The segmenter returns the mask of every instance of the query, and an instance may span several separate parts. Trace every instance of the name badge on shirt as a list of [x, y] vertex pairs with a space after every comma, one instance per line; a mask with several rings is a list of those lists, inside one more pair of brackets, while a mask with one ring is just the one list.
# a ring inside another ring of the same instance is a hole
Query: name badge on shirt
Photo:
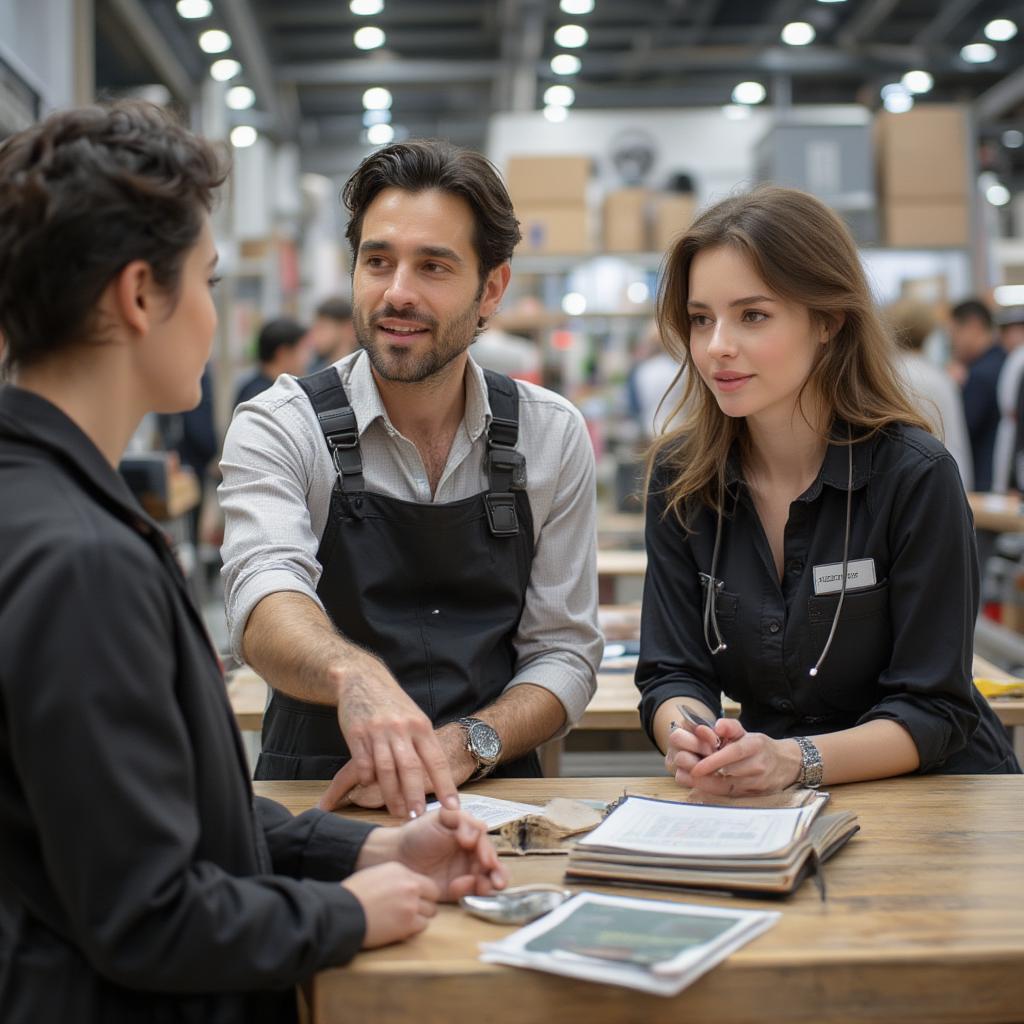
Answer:
[[[843, 562], [813, 566], [814, 595], [822, 595], [841, 592]], [[846, 591], [868, 588], [875, 585], [876, 581], [875, 567], [873, 557], [848, 561]]]

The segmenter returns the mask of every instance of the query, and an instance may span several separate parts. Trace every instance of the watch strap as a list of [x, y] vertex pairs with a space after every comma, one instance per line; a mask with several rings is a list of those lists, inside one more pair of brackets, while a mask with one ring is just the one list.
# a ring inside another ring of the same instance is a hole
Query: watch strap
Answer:
[[810, 788], [817, 788], [821, 786], [823, 779], [823, 763], [820, 752], [817, 747], [809, 738], [797, 736], [795, 740], [800, 748], [802, 762], [797, 781], [800, 785]]

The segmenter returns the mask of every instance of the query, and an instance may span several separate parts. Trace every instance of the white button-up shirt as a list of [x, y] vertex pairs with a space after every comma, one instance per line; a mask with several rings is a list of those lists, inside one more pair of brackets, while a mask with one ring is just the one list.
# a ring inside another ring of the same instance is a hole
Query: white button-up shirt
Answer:
[[[550, 391], [519, 380], [519, 450], [525, 457], [534, 532], [534, 555], [523, 613], [513, 641], [516, 657], [511, 686], [527, 682], [550, 690], [566, 708], [566, 729], [580, 719], [594, 692], [603, 642], [597, 623], [595, 484], [593, 453], [581, 414], [571, 403]], [[223, 555], [227, 618], [233, 650], [239, 658], [245, 624], [255, 606], [272, 592], [299, 592], [314, 600], [322, 568], [316, 557], [326, 525], [336, 471], [312, 405], [294, 378], [285, 374], [269, 389], [238, 408], [227, 434], [221, 466], [223, 480], [218, 492], [225, 519]], [[419, 503], [454, 502], [486, 490], [487, 478], [482, 465], [491, 413], [483, 371], [471, 358], [467, 364], [465, 410], [435, 494], [431, 495], [427, 474], [417, 448], [394, 427], [384, 407], [365, 353], [359, 351], [335, 363], [358, 423], [366, 490]]]

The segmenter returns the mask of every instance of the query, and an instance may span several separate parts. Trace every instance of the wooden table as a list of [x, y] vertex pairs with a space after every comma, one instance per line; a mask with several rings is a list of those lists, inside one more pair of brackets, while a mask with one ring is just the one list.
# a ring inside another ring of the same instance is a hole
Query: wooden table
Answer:
[[1020, 496], [974, 492], [966, 495], [974, 517], [976, 529], [994, 532], [1024, 532], [1024, 513]]
[[[309, 988], [313, 1024], [358, 1021], [380, 1024], [449, 1024], [452, 1020], [488, 1024], [724, 1024], [877, 1021], [937, 1024], [1022, 1021], [1024, 1006], [1024, 776], [976, 777], [924, 776], [834, 787], [831, 806], [856, 811], [863, 831], [825, 868], [830, 899], [823, 904], [809, 882], [786, 901], [765, 903], [718, 897], [680, 896], [690, 902], [782, 910], [780, 922], [674, 998], [662, 998], [624, 989], [479, 962], [476, 947], [511, 930], [467, 917], [454, 907], [443, 907], [424, 933], [401, 945], [361, 954], [348, 967], [320, 972]], [[628, 791], [666, 797], [679, 793], [670, 779], [489, 780], [466, 790], [540, 804], [555, 795], [608, 800]], [[513, 883], [561, 880], [565, 860], [561, 857], [507, 858]], [[297, 813], [314, 805], [323, 787], [313, 782], [256, 783], [256, 792], [279, 799]], [[363, 812], [359, 816], [383, 822], [382, 814]]]

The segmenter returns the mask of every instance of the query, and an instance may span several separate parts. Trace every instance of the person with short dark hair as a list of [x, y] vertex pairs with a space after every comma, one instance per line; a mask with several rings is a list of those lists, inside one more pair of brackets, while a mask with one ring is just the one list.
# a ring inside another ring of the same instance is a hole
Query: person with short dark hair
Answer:
[[281, 374], [300, 376], [308, 369], [311, 355], [309, 333], [305, 326], [288, 317], [279, 317], [266, 322], [260, 330], [257, 339], [257, 355], [260, 368], [239, 386], [235, 400], [236, 407], [271, 387]]
[[423, 808], [426, 793], [451, 794], [465, 781], [486, 775], [539, 776], [538, 746], [578, 721], [592, 695], [602, 642], [597, 623], [594, 458], [582, 415], [567, 400], [532, 384], [482, 370], [468, 349], [504, 296], [519, 229], [507, 190], [485, 157], [438, 140], [419, 140], [383, 147], [364, 161], [343, 188], [353, 260], [354, 326], [361, 350], [303, 381], [285, 378], [238, 413], [225, 441], [220, 494], [225, 516], [224, 571], [231, 644], [275, 689], [265, 719], [257, 778], [333, 779], [320, 806], [348, 799], [401, 814]]
[[315, 311], [314, 319], [309, 332], [316, 355], [316, 360], [310, 372], [316, 372], [354, 352], [358, 346], [352, 320], [352, 304], [346, 299], [339, 296], [332, 296], [320, 302]]
[[162, 530], [139, 507], [116, 470], [122, 453], [143, 415], [195, 406], [215, 331], [215, 250], [208, 212], [228, 169], [216, 151], [154, 105], [124, 102], [58, 113], [0, 143], [0, 325], [12, 382], [0, 387], [0, 940], [0, 1019], [6, 1024], [124, 1024], [144, 1020], [276, 1024], [296, 1020], [295, 985], [319, 969], [346, 963], [357, 950], [400, 940], [425, 928], [437, 900], [503, 886], [504, 874], [480, 824], [452, 805], [398, 829], [379, 829], [312, 810], [295, 818], [281, 805], [253, 796], [244, 750], [227, 697], [221, 667]]
[[993, 483], [993, 458], [1000, 419], [1000, 412], [997, 393], [999, 377], [1007, 354], [994, 335], [994, 324], [991, 312], [981, 300], [972, 298], [959, 303], [950, 310], [950, 339], [954, 358], [963, 369], [962, 393], [966, 423], [971, 443], [975, 490], [985, 492], [990, 491]]

